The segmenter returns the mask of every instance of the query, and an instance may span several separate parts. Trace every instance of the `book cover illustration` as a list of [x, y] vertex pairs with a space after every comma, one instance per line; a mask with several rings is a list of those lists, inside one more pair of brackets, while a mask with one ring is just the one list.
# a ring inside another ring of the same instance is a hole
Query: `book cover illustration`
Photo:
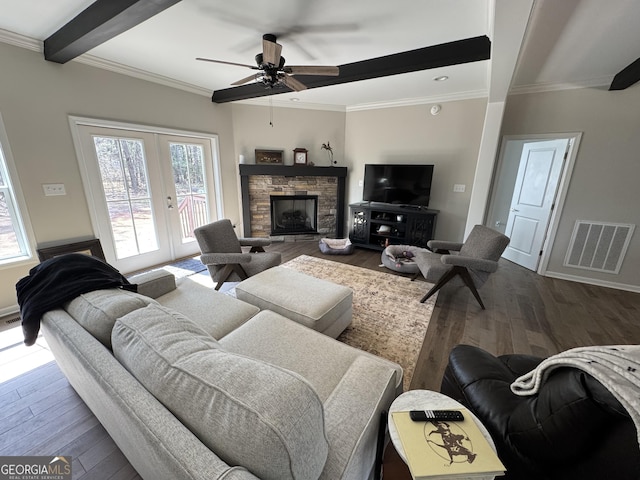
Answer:
[[467, 410], [461, 409], [466, 420], [460, 422], [431, 420], [424, 422], [416, 422], [410, 419], [409, 412], [393, 412], [392, 416], [406, 456], [408, 465], [414, 479], [449, 478], [472, 478], [476, 476], [504, 475], [505, 468]]

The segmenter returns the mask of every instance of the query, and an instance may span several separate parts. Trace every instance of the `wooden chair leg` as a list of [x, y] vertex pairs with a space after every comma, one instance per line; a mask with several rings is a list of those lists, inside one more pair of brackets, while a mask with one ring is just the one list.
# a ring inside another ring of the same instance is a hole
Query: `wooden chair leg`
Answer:
[[441, 278], [427, 293], [419, 302], [423, 303], [449, 281], [457, 275], [461, 277], [467, 287], [469, 288], [483, 310], [486, 308], [483, 303], [471, 276], [465, 267], [455, 266], [445, 274]]
[[481, 299], [474, 282], [467, 269], [462, 267], [459, 273], [464, 282], [471, 291], [483, 310], [485, 310], [485, 307]]
[[420, 301], [420, 303], [423, 303], [440, 289], [444, 285], [458, 274], [457, 268], [453, 266], [453, 268], [443, 275], [438, 281], [427, 293]]
[[239, 264], [226, 264], [222, 270], [218, 282], [215, 287], [215, 290], [218, 291], [227, 280], [232, 273], [234, 272], [243, 280], [249, 277]]

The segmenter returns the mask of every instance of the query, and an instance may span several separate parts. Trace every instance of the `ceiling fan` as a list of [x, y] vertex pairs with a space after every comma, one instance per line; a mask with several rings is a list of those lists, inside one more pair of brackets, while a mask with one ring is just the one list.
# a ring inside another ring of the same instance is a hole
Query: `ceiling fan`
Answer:
[[[289, 67], [279, 64], [272, 70], [271, 79], [275, 70], [276, 78], [279, 73], [286, 74], [289, 68], [290, 74], [307, 75], [304, 80], [304, 88], [310, 89], [359, 81], [441, 67], [485, 60], [490, 58], [491, 42], [487, 36], [478, 36], [384, 56], [340, 65], [336, 67]], [[249, 77], [236, 82], [234, 87], [213, 91], [212, 102], [223, 103], [284, 93], [295, 90], [290, 85], [292, 77], [287, 75], [289, 84], [281, 82], [282, 88], [265, 88], [259, 83], [245, 84], [255, 77]], [[258, 70], [263, 70], [259, 67], [228, 62], [217, 62], [242, 66]], [[261, 60], [275, 57], [268, 57], [265, 47]], [[277, 48], [269, 45], [268, 48]]]
[[307, 89], [306, 85], [293, 76], [298, 75], [331, 76], [338, 76], [340, 72], [339, 67], [333, 66], [285, 66], [285, 58], [281, 55], [282, 45], [277, 44], [275, 34], [265, 34], [262, 41], [263, 51], [255, 56], [256, 66], [225, 61], [198, 57], [196, 60], [244, 67], [260, 71], [231, 84], [235, 86], [243, 85], [255, 80], [269, 89], [283, 85], [294, 91], [301, 91]]

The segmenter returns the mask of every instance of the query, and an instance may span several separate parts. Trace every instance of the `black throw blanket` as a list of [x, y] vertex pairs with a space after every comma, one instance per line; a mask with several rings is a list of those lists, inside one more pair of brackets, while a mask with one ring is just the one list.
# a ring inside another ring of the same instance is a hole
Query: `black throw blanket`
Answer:
[[46, 312], [60, 307], [66, 302], [83, 293], [95, 290], [120, 287], [132, 291], [137, 291], [137, 286], [132, 284], [113, 267], [95, 257], [77, 253], [73, 253], [54, 257], [41, 263], [30, 270], [29, 275], [19, 280], [16, 285], [17, 299], [20, 309], [25, 345], [30, 346], [35, 343], [40, 327], [40, 319]]

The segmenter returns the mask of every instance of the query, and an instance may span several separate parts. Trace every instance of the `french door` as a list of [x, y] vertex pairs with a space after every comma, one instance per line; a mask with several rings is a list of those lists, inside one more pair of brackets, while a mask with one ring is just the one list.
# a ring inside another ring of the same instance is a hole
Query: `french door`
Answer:
[[192, 232], [195, 228], [218, 218], [219, 212], [216, 192], [217, 144], [215, 137], [204, 137], [76, 123], [76, 143], [83, 168], [83, 181], [91, 209], [92, 221], [108, 262], [122, 272], [126, 273], [198, 253], [199, 249]]

